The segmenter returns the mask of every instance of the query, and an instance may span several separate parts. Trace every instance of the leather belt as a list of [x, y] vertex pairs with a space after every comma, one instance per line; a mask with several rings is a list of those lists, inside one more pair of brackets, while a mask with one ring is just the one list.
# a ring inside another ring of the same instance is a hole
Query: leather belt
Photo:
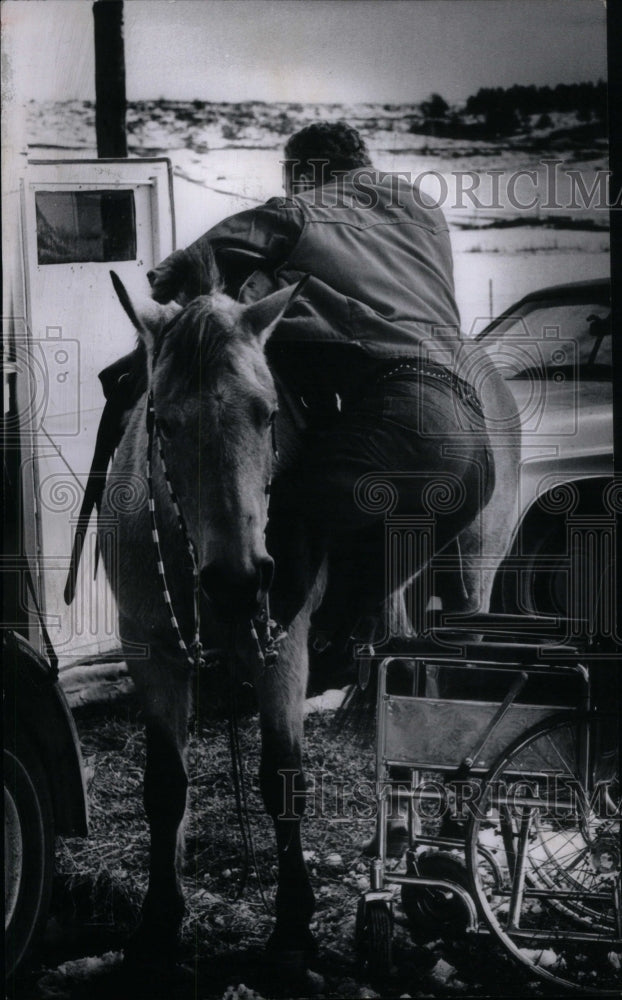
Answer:
[[461, 399], [470, 404], [483, 416], [483, 408], [479, 397], [474, 387], [451, 371], [443, 366], [419, 361], [403, 361], [378, 374], [377, 383], [383, 383], [392, 379], [399, 379], [413, 377], [430, 379], [434, 382], [441, 382], [449, 386]]

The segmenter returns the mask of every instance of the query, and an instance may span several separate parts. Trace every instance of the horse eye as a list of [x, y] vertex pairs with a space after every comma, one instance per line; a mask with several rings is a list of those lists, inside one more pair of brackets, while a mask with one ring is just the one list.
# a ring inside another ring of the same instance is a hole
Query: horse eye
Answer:
[[169, 439], [172, 435], [173, 431], [173, 427], [170, 421], [166, 419], [162, 418], [157, 418], [157, 424], [158, 430], [162, 437]]

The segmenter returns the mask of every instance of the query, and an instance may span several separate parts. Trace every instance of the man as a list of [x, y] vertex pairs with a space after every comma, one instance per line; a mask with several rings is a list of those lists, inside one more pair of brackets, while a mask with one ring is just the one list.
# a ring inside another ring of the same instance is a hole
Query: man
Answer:
[[[388, 591], [399, 587], [433, 554], [428, 550], [410, 565], [385, 564], [384, 514], [434, 519], [432, 547], [442, 550], [468, 525], [491, 495], [493, 480], [492, 457], [475, 388], [456, 372], [460, 362], [459, 316], [454, 296], [450, 238], [443, 213], [402, 177], [375, 172], [360, 133], [345, 123], [317, 122], [292, 135], [285, 147], [285, 196], [223, 220], [185, 251], [175, 252], [148, 275], [156, 301], [187, 300], [202, 290], [189, 286], [188, 256], [215, 254], [228, 293], [247, 301], [311, 276], [268, 343], [268, 356], [276, 376], [304, 405], [306, 428], [299, 456], [273, 485], [267, 547], [275, 559], [275, 590], [281, 601], [273, 611], [286, 628], [300, 608], [306, 592], [305, 572], [315, 572], [325, 550], [329, 552], [329, 587], [315, 622], [317, 646], [341, 646], [351, 635], [368, 642]], [[374, 502], [373, 486], [383, 486], [391, 495], [389, 507]], [[430, 489], [436, 484], [447, 495], [435, 510]], [[310, 539], [306, 552], [294, 548], [292, 539]]]

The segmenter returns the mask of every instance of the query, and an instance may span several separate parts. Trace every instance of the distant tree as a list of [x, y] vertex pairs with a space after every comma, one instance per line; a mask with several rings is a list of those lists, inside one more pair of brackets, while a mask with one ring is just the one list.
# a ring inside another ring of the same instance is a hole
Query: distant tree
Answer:
[[[603, 80], [594, 83], [590, 81], [576, 84], [559, 84], [554, 87], [546, 86], [541, 87], [516, 85], [506, 88], [480, 88], [477, 93], [467, 98], [462, 113], [480, 119], [486, 131], [492, 135], [508, 135], [526, 126], [526, 117], [537, 115], [537, 127], [543, 128], [552, 126], [551, 113], [575, 113], [580, 122], [605, 122], [607, 112], [607, 88]], [[428, 107], [430, 102], [424, 102], [421, 107]]]
[[493, 135], [509, 135], [521, 128], [521, 120], [518, 114], [514, 109], [510, 109], [500, 104], [490, 108], [485, 116], [485, 125], [487, 132]]
[[421, 112], [426, 118], [444, 118], [447, 114], [449, 110], [449, 105], [441, 95], [437, 93], [432, 93], [427, 101], [423, 101], [420, 106]]
[[273, 121], [271, 126], [274, 132], [280, 135], [289, 135], [296, 129], [296, 121], [286, 112], [284, 111], [279, 113]]
[[600, 121], [606, 121], [607, 115], [607, 87], [604, 81], [599, 80], [594, 88], [593, 97], [593, 103], [592, 107], [596, 118]]

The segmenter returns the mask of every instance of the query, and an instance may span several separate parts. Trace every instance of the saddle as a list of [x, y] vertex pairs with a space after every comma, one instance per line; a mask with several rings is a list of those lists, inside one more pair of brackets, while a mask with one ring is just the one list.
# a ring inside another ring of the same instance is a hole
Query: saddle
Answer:
[[[64, 591], [65, 604], [70, 605], [74, 598], [79, 565], [92, 512], [96, 508], [99, 513], [107, 477], [108, 467], [124, 433], [126, 416], [147, 388], [146, 360], [144, 347], [140, 344], [137, 348], [100, 372], [99, 377], [106, 400], [98, 428], [94, 453], [74, 536], [69, 569]], [[99, 552], [97, 547], [96, 552], [95, 573], [98, 565]]]

